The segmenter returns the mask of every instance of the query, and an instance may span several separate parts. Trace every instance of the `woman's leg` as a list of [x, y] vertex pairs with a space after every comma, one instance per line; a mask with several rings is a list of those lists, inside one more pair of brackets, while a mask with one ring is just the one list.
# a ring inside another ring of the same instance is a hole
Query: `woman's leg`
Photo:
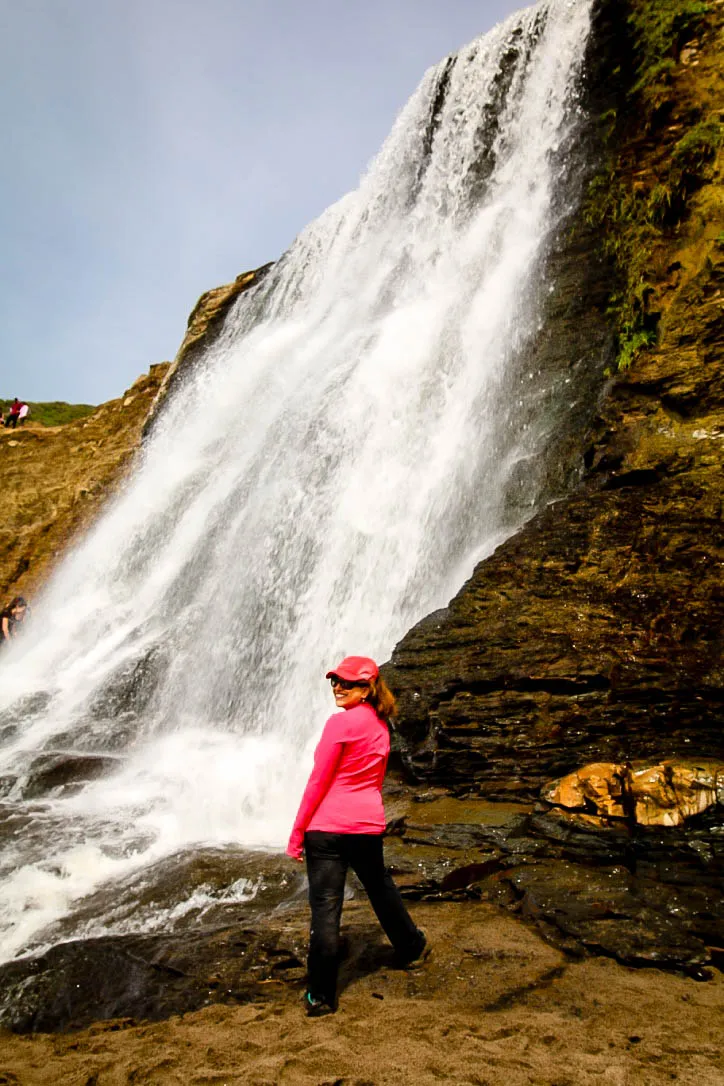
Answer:
[[344, 836], [349, 862], [362, 883], [374, 910], [386, 934], [402, 962], [412, 961], [420, 955], [425, 946], [425, 937], [412, 920], [388, 870], [384, 867], [382, 834], [351, 834]]
[[304, 845], [309, 885], [309, 900], [312, 913], [308, 962], [308, 989], [314, 999], [321, 999], [333, 1009], [336, 1005], [340, 921], [348, 863], [339, 844], [341, 835], [319, 831], [309, 831], [305, 834]]

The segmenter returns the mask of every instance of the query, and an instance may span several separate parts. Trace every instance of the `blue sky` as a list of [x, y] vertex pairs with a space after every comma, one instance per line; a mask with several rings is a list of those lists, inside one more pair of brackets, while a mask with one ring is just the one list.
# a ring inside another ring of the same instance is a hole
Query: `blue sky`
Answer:
[[354, 185], [427, 68], [526, 3], [501, 0], [179, 0], [8, 0], [0, 5], [0, 396], [96, 403], [118, 395], [152, 363], [172, 358], [183, 336], [186, 319], [199, 294], [279, 255], [312, 218]]

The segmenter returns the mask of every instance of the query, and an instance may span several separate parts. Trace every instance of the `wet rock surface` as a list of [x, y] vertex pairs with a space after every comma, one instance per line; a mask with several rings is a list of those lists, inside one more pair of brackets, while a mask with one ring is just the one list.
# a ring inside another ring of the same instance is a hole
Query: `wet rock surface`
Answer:
[[[419, 824], [406, 818], [387, 847], [394, 871], [399, 872], [404, 895], [412, 899], [439, 900], [469, 897], [495, 902], [534, 924], [545, 938], [570, 954], [600, 953], [630, 965], [652, 964], [665, 968], [681, 968], [699, 976], [702, 968], [713, 963], [724, 964], [724, 818], [719, 810], [694, 820], [685, 827], [632, 827], [619, 820], [606, 821], [539, 803], [525, 813], [513, 813], [503, 824]], [[474, 810], [475, 800], [459, 801]]]
[[22, 788], [23, 799], [33, 800], [51, 793], [58, 794], [69, 794], [82, 788], [85, 783], [103, 776], [118, 768], [120, 762], [118, 758], [109, 755], [91, 754], [79, 754], [67, 752], [48, 752], [34, 758]]
[[42, 932], [47, 952], [0, 966], [0, 1023], [18, 1031], [68, 1029], [115, 1016], [155, 1019], [194, 1010], [213, 1002], [246, 1002], [263, 997], [263, 985], [273, 980], [301, 984], [307, 936], [306, 889], [302, 869], [280, 854], [211, 848], [177, 853], [158, 862], [155, 866], [108, 885], [84, 899], [72, 915]]
[[117, 936], [59, 944], [43, 956], [2, 966], [2, 996], [0, 1000], [0, 1023], [17, 1032], [51, 1031], [78, 1028], [94, 1021], [119, 1017], [154, 1020], [191, 1011], [214, 1002], [249, 1002], [262, 997], [264, 983], [281, 978], [299, 981], [302, 975], [303, 927], [301, 922], [287, 932], [246, 929], [240, 926], [168, 936]]
[[302, 867], [290, 864], [282, 854], [207, 847], [177, 852], [86, 897], [70, 917], [44, 930], [42, 937], [44, 945], [70, 939], [81, 930], [100, 936], [106, 931], [140, 930], [150, 934], [158, 930], [168, 933], [219, 927], [232, 923], [251, 924], [283, 903], [287, 905], [307, 898]]

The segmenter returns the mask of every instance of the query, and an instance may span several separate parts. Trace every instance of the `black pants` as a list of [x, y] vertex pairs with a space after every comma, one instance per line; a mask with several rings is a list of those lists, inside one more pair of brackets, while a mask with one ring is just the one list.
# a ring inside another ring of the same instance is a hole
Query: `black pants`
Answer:
[[369, 896], [370, 902], [386, 934], [402, 962], [412, 961], [424, 949], [425, 937], [414, 924], [389, 873], [384, 867], [382, 834], [351, 834], [309, 831], [305, 834], [304, 843], [309, 885], [309, 900], [312, 914], [308, 966], [308, 987], [313, 997], [324, 1000], [332, 1007], [336, 1006], [336, 993], [339, 958], [339, 929], [347, 869], [351, 866]]

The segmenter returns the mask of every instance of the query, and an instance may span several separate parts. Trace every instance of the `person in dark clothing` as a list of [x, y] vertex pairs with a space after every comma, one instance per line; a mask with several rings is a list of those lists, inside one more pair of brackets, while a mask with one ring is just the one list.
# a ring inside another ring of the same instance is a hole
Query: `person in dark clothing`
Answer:
[[390, 747], [388, 720], [395, 712], [395, 700], [371, 658], [348, 656], [328, 675], [339, 712], [329, 717], [315, 753], [314, 767], [303, 795], [287, 848], [287, 854], [301, 861], [303, 851], [306, 858], [312, 918], [308, 962], [308, 988], [304, 998], [308, 1016], [315, 1017], [336, 1011], [340, 923], [347, 870], [351, 867], [364, 886], [377, 916], [396, 953], [399, 964], [406, 967], [421, 962], [430, 950], [425, 935], [414, 923], [384, 863], [382, 837], [386, 823], [381, 793]]
[[0, 612], [0, 643], [7, 642], [16, 637], [27, 615], [28, 607], [26, 600], [20, 596], [16, 596], [5, 609]]

